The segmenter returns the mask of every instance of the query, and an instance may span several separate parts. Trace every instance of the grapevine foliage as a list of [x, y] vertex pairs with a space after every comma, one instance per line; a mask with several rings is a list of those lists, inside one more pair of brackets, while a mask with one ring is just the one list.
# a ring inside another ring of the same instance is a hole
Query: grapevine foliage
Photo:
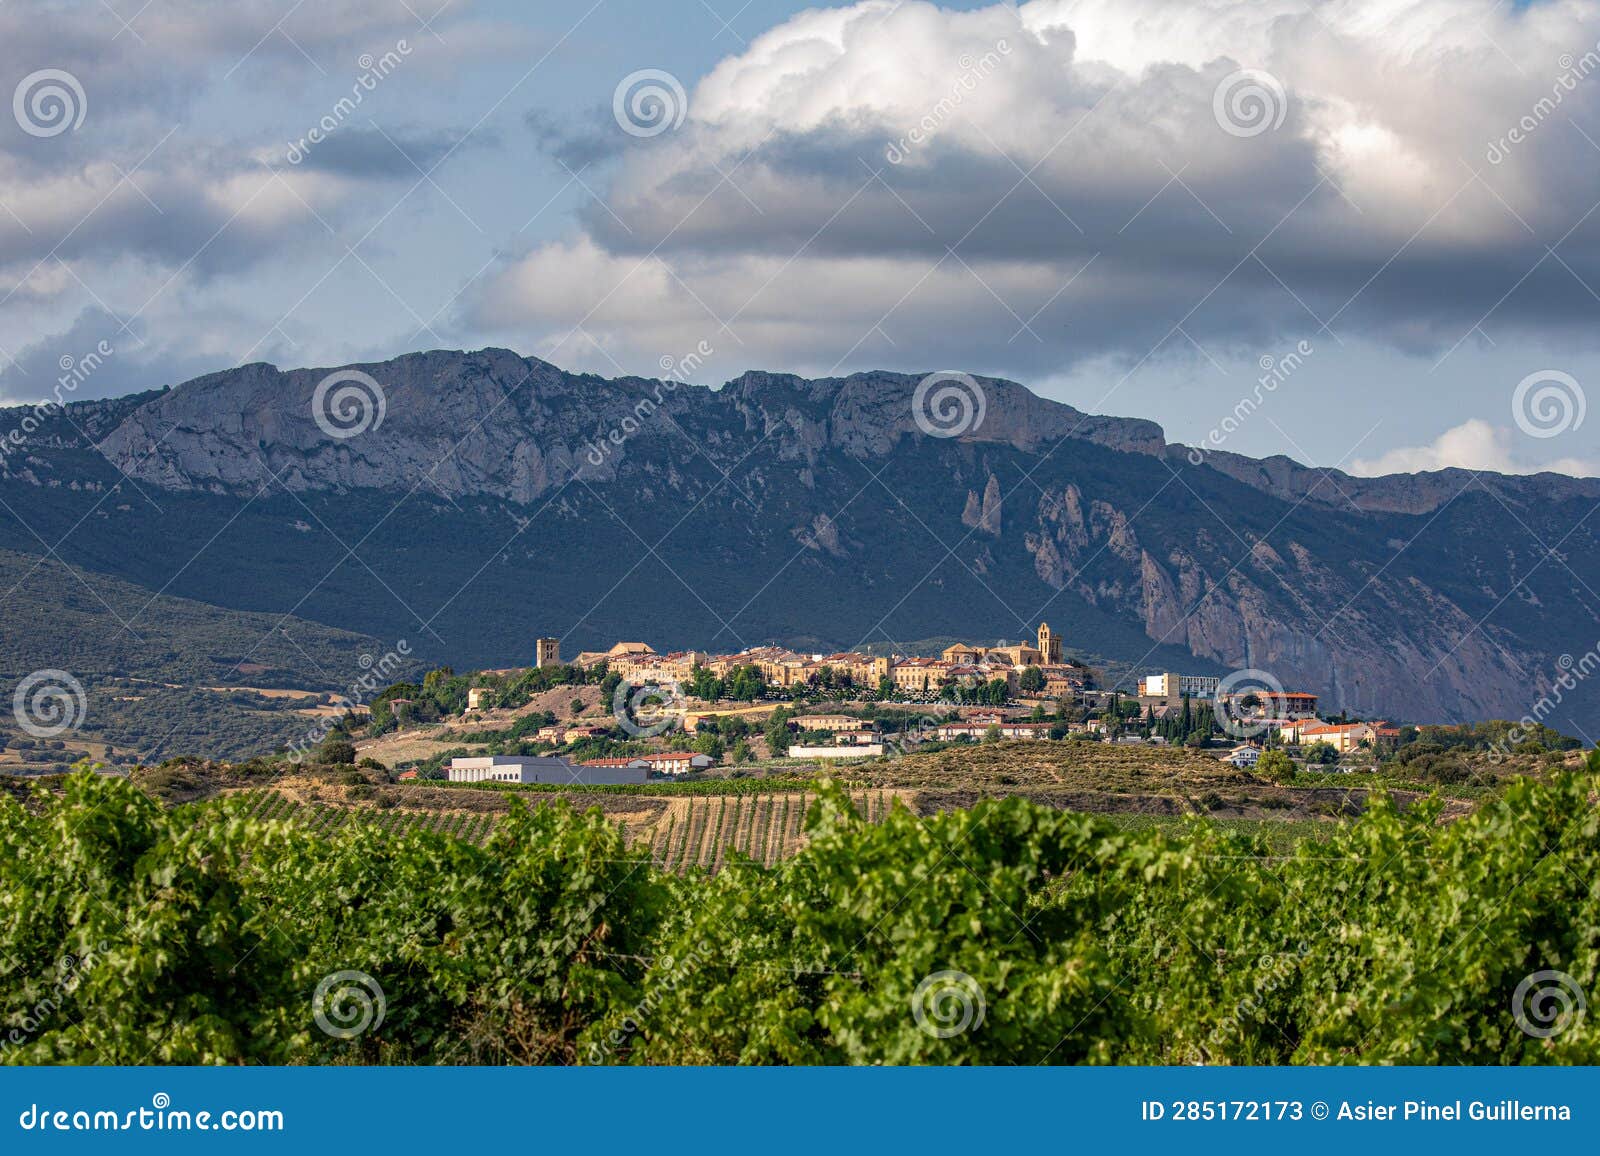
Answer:
[[[126, 782], [82, 773], [32, 808], [0, 800], [0, 1059], [14, 1063], [1326, 1063], [1594, 1063], [1600, 1060], [1600, 1009], [1545, 1021], [1516, 1004], [1526, 976], [1557, 971], [1581, 999], [1600, 990], [1600, 824], [1584, 778], [1520, 781], [1471, 816], [1445, 824], [1431, 802], [1402, 811], [1378, 795], [1366, 816], [1281, 856], [1262, 838], [1195, 821], [1189, 828], [1128, 830], [1103, 819], [1009, 799], [922, 819], [899, 805], [874, 824], [855, 813], [845, 792], [825, 784], [807, 816], [807, 846], [769, 867], [730, 848], [718, 874], [675, 875], [660, 863], [688, 833], [630, 850], [617, 826], [559, 803], [516, 808], [480, 846], [429, 831], [351, 824], [319, 831], [214, 801], [165, 810]], [[381, 993], [382, 1014], [349, 1039], [322, 1029], [311, 1006], [320, 982], [359, 972]]]

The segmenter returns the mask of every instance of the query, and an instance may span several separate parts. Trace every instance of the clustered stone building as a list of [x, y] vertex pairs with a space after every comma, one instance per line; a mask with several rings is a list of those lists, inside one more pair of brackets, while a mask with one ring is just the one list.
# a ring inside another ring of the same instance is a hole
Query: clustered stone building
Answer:
[[739, 666], [755, 667], [770, 686], [785, 688], [834, 680], [875, 691], [886, 678], [902, 693], [917, 694], [952, 685], [973, 685], [1003, 680], [1011, 693], [1018, 693], [1022, 671], [1037, 666], [1045, 679], [1041, 694], [1053, 698], [1083, 690], [1085, 669], [1063, 662], [1061, 638], [1042, 622], [1034, 644], [983, 646], [955, 644], [936, 658], [874, 655], [860, 652], [803, 653], [775, 646], [752, 648], [727, 655], [691, 650], [660, 654], [644, 642], [619, 642], [608, 650], [582, 652], [573, 659], [574, 666], [589, 667], [602, 663], [630, 683], [684, 684], [690, 681], [697, 666], [718, 678], [726, 678]]

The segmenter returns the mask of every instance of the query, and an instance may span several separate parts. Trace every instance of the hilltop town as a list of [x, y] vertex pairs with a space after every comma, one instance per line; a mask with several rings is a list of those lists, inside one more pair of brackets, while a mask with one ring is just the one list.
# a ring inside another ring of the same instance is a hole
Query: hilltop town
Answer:
[[662, 653], [645, 641], [629, 640], [564, 658], [558, 638], [537, 639], [533, 665], [460, 676], [447, 669], [385, 691], [351, 721], [361, 732], [361, 750], [409, 777], [438, 777], [461, 781], [610, 785], [721, 770], [860, 763], [950, 744], [1004, 741], [1083, 742], [1188, 747], [1245, 769], [1265, 765], [1276, 778], [1293, 774], [1297, 762], [1335, 769], [1367, 769], [1402, 743], [1403, 729], [1386, 721], [1320, 716], [1316, 694], [1277, 687], [1264, 672], [1248, 671], [1228, 678], [1163, 671], [1140, 676], [1135, 693], [1101, 687], [1098, 671], [1064, 657], [1062, 636], [1042, 622], [1030, 642], [952, 643], [936, 656], [851, 652], [807, 653], [770, 645], [725, 654], [695, 649]]

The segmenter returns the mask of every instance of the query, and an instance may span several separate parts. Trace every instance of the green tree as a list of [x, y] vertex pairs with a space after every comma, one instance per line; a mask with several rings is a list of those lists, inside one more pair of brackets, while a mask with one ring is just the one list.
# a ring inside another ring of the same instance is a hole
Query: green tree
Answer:
[[331, 765], [355, 764], [357, 754], [355, 746], [347, 741], [332, 740], [326, 741], [317, 749], [316, 762]]
[[768, 687], [759, 669], [753, 665], [744, 664], [735, 667], [730, 673], [726, 686], [726, 696], [736, 701], [753, 701], [763, 695]]
[[715, 701], [722, 696], [723, 688], [721, 683], [704, 665], [696, 664], [692, 669], [687, 688], [689, 694], [704, 701]]
[[1256, 772], [1271, 781], [1281, 783], [1293, 780], [1297, 772], [1296, 765], [1293, 759], [1282, 750], [1268, 750], [1261, 755], [1255, 767]]
[[1045, 684], [1045, 678], [1041, 669], [1035, 665], [1027, 665], [1019, 676], [1019, 689], [1029, 693], [1037, 693], [1043, 691]]

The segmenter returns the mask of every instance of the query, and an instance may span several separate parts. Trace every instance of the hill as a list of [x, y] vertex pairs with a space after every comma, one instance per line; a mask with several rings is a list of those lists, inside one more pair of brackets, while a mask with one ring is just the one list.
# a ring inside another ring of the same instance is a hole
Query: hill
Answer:
[[[60, 561], [0, 550], [0, 590], [6, 591], [0, 622], [0, 682], [8, 691], [33, 671], [64, 670], [83, 687], [80, 726], [50, 740], [34, 740], [9, 713], [0, 734], [10, 748], [0, 753], [0, 771], [52, 770], [86, 755], [110, 763], [159, 761], [175, 754], [238, 758], [269, 750], [303, 735], [329, 709], [330, 695], [350, 693], [352, 683], [394, 651], [374, 638], [289, 616], [237, 611], [148, 590], [102, 573], [78, 570]], [[413, 665], [398, 655], [382, 683], [399, 680]]]

